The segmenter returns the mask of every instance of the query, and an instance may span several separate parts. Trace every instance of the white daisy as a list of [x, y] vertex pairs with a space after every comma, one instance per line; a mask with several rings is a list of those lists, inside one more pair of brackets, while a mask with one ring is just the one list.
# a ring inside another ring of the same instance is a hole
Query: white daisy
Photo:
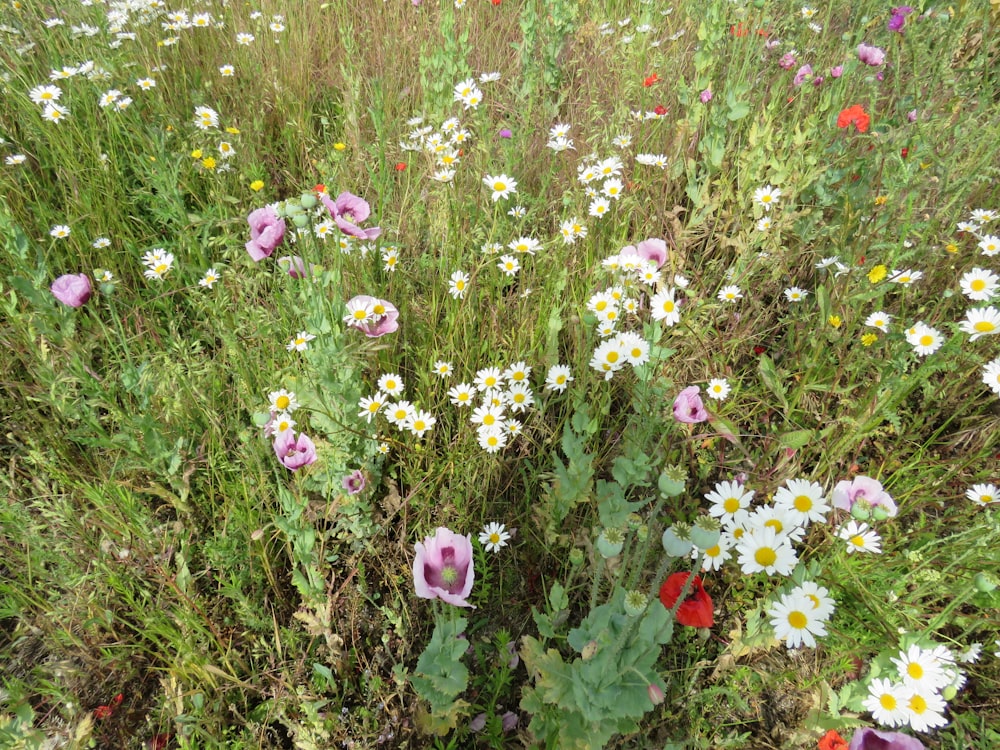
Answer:
[[749, 507], [755, 493], [753, 490], [745, 490], [742, 484], [734, 481], [724, 481], [716, 484], [713, 490], [706, 494], [705, 498], [712, 503], [708, 513], [712, 516], [717, 517], [724, 522], [734, 517], [741, 510], [745, 510]]
[[823, 487], [817, 483], [802, 479], [790, 479], [785, 482], [785, 486], [777, 489], [774, 496], [774, 503], [776, 507], [783, 508], [801, 525], [806, 525], [811, 522], [819, 522], [824, 521], [830, 508], [823, 496]]
[[767, 610], [776, 638], [784, 641], [788, 649], [797, 648], [803, 645], [814, 649], [816, 643], [815, 636], [826, 636], [825, 622], [815, 614], [815, 608], [811, 599], [801, 592], [781, 595], [781, 599]]
[[729, 395], [731, 388], [726, 379], [722, 378], [717, 378], [709, 380], [706, 390], [708, 396], [714, 400], [719, 401], [724, 401]]
[[504, 525], [496, 522], [485, 525], [482, 531], [479, 535], [479, 541], [484, 547], [488, 551], [496, 553], [505, 546], [512, 536], [505, 529]]
[[881, 537], [865, 523], [855, 520], [851, 520], [837, 531], [838, 537], [846, 542], [847, 553], [852, 554], [856, 552], [881, 553]]

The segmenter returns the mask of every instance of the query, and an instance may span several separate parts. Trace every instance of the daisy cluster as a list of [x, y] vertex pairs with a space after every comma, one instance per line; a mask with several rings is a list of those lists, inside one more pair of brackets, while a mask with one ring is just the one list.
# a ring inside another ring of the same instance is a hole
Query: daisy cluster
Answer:
[[865, 709], [870, 712], [877, 723], [890, 727], [908, 727], [917, 732], [926, 732], [948, 723], [944, 715], [948, 701], [966, 683], [966, 675], [958, 665], [959, 660], [972, 662], [978, 659], [979, 647], [975, 643], [959, 656], [943, 645], [929, 643], [925, 645], [913, 644], [901, 650], [890, 659], [895, 675], [873, 677], [868, 684], [868, 694], [863, 703]]
[[[458, 409], [471, 409], [468, 422], [476, 428], [476, 440], [484, 451], [491, 454], [501, 452], [514, 438], [523, 433], [524, 425], [521, 420], [535, 407], [536, 399], [529, 380], [533, 368], [521, 360], [505, 368], [491, 366], [478, 370], [471, 382], [462, 382], [450, 388], [447, 393], [450, 403]], [[380, 376], [375, 394], [360, 399], [358, 416], [370, 424], [381, 414], [400, 431], [408, 431], [419, 437], [436, 424], [436, 418], [429, 413], [421, 410], [404, 398], [403, 379], [394, 372]], [[570, 370], [564, 365], [554, 365], [548, 370], [543, 388], [549, 392], [563, 392], [573, 380]], [[450, 378], [454, 373], [449, 362], [436, 362], [433, 369], [441, 378]]]
[[438, 182], [449, 183], [453, 181], [462, 157], [462, 150], [472, 144], [473, 135], [456, 116], [445, 119], [437, 129], [432, 125], [424, 124], [424, 117], [416, 116], [407, 121], [407, 125], [412, 128], [406, 139], [398, 143], [402, 151], [426, 154], [432, 166], [431, 179]]
[[[836, 535], [846, 543], [847, 553], [881, 553], [880, 537], [864, 522], [895, 515], [895, 505], [877, 481], [858, 476], [853, 482], [840, 482], [834, 491], [831, 505], [821, 485], [806, 479], [789, 479], [775, 491], [772, 502], [753, 506], [755, 492], [738, 481], [720, 481], [704, 498], [710, 503], [707, 514], [722, 526], [716, 544], [700, 547], [690, 545], [674, 546], [676, 537], [685, 535], [676, 524], [664, 533], [664, 548], [671, 554], [682, 553], [702, 562], [701, 570], [707, 572], [720, 570], [724, 563], [734, 559], [743, 575], [763, 574], [790, 577], [799, 562], [796, 546], [804, 541], [811, 523], [825, 523], [833, 507], [852, 513], [854, 517], [841, 526]], [[828, 590], [815, 582], [805, 581], [781, 594], [765, 609], [775, 634], [788, 648], [815, 647], [817, 638], [826, 635], [825, 625], [837, 607]]]

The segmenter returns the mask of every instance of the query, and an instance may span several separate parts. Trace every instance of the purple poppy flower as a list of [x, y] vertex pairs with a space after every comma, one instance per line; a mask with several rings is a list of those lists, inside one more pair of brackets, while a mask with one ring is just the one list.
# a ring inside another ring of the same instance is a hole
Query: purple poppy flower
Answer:
[[884, 64], [885, 60], [885, 51], [878, 47], [872, 46], [862, 43], [857, 47], [857, 55], [859, 60], [865, 64], [874, 67], [878, 67]]
[[499, 137], [503, 138], [508, 139], [512, 137], [512, 132], [509, 128], [504, 128], [499, 131]]
[[316, 461], [316, 452], [314, 443], [309, 437], [301, 433], [296, 440], [293, 430], [285, 430], [277, 435], [274, 441], [273, 446], [276, 455], [283, 465], [291, 471], [295, 471]]
[[860, 474], [850, 481], [842, 479], [835, 487], [832, 494], [832, 503], [833, 507], [847, 511], [853, 514], [858, 513], [865, 516], [874, 509], [881, 508], [886, 517], [894, 517], [897, 512], [897, 507], [893, 499], [884, 489], [880, 482]]
[[344, 234], [365, 240], [375, 240], [381, 233], [381, 227], [362, 229], [358, 225], [366, 220], [370, 215], [370, 206], [364, 199], [345, 191], [334, 200], [324, 193], [319, 194], [320, 199], [327, 208], [338, 227]]
[[906, 22], [906, 17], [915, 11], [912, 7], [903, 5], [892, 9], [892, 14], [887, 24], [888, 31], [901, 32]]
[[367, 336], [371, 338], [376, 338], [396, 331], [399, 327], [398, 319], [399, 311], [392, 303], [367, 295], [358, 295], [348, 301], [348, 305], [354, 302], [372, 304], [374, 316], [370, 321], [359, 323], [348, 322], [348, 324], [359, 329]]
[[256, 263], [271, 255], [283, 239], [286, 227], [284, 221], [272, 206], [265, 206], [250, 213], [247, 220], [251, 230], [251, 239], [245, 246], [247, 251]]
[[650, 238], [638, 243], [636, 250], [640, 256], [647, 260], [655, 262], [658, 269], [662, 267], [667, 258], [667, 246], [664, 240], [657, 238]]
[[365, 475], [360, 470], [356, 470], [342, 479], [342, 486], [348, 495], [356, 495], [363, 491], [366, 486], [367, 482]]
[[793, 86], [799, 87], [804, 83], [807, 78], [813, 74], [813, 70], [811, 65], [807, 64], [800, 67], [793, 78]]
[[821, 76], [818, 76], [814, 77], [813, 82], [814, 87], [818, 87], [823, 83], [824, 79], [825, 78]]
[[59, 277], [50, 285], [50, 290], [54, 297], [60, 302], [71, 307], [78, 308], [87, 302], [92, 294], [92, 287], [90, 279], [85, 273], [78, 274], [66, 274]]
[[778, 66], [786, 70], [790, 70], [796, 66], [797, 62], [795, 55], [791, 52], [787, 52], [778, 61]]
[[925, 750], [925, 745], [918, 739], [901, 733], [878, 730], [866, 727], [858, 730], [853, 736], [847, 750]]
[[469, 724], [469, 729], [473, 732], [477, 733], [482, 731], [485, 727], [487, 718], [485, 713], [481, 713], [474, 717]]
[[918, 117], [918, 113], [916, 109], [912, 109], [907, 114], [907, 118], [909, 122], [916, 122]]
[[707, 103], [711, 101], [713, 97], [712, 91], [708, 88], [707, 88], [700, 92], [699, 98], [702, 103]]
[[838, 65], [831, 68], [830, 73], [831, 77], [835, 78], [840, 78], [843, 74], [844, 67], [842, 65]]
[[681, 391], [675, 400], [673, 406], [674, 417], [677, 421], [690, 424], [703, 422], [708, 419], [708, 414], [704, 407], [702, 400], [699, 394], [700, 390], [699, 386], [689, 386]]
[[474, 582], [473, 551], [470, 535], [461, 536], [443, 527], [437, 527], [435, 535], [415, 544], [415, 557], [413, 565], [414, 587], [418, 597], [430, 599], [438, 598], [455, 606], [472, 607], [467, 600]]

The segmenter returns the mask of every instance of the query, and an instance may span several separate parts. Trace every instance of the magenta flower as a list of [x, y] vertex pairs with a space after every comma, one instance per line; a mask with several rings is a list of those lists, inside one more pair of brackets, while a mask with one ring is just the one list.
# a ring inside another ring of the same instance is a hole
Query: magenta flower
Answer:
[[885, 58], [885, 51], [880, 48], [862, 43], [858, 46], [857, 51], [858, 59], [865, 64], [874, 67], [878, 67], [884, 64]]
[[512, 131], [507, 128], [502, 128], [499, 132], [499, 137], [503, 138], [508, 139], [512, 137]]
[[869, 477], [858, 475], [852, 481], [844, 480], [840, 481], [835, 487], [832, 494], [832, 506], [866, 518], [879, 507], [883, 510], [876, 512], [885, 517], [894, 517], [897, 512], [897, 507], [891, 496], [884, 489], [880, 482]]
[[797, 62], [796, 58], [793, 52], [787, 52], [778, 61], [778, 66], [786, 70], [790, 70], [796, 66]]
[[314, 442], [304, 434], [300, 433], [296, 440], [293, 430], [285, 430], [277, 435], [274, 441], [273, 446], [276, 455], [283, 465], [291, 471], [295, 471], [307, 465], [314, 463], [317, 457]]
[[286, 227], [284, 221], [272, 206], [265, 206], [250, 213], [247, 220], [251, 230], [251, 239], [245, 246], [247, 251], [256, 263], [271, 255], [283, 239]]
[[907, 114], [907, 118], [909, 122], [916, 122], [918, 117], [918, 113], [916, 109], [912, 109]]
[[919, 739], [897, 732], [889, 732], [865, 727], [858, 730], [853, 736], [847, 750], [925, 750], [925, 746]]
[[708, 88], [707, 88], [700, 92], [699, 98], [702, 103], [707, 103], [711, 101], [713, 97], [712, 91]]
[[344, 191], [334, 201], [325, 193], [320, 193], [319, 197], [327, 208], [338, 227], [344, 234], [365, 240], [375, 240], [381, 233], [381, 227], [362, 229], [358, 225], [366, 220], [370, 215], [370, 206], [366, 201], [359, 197]]
[[697, 386], [689, 386], [681, 391], [675, 400], [673, 406], [674, 417], [677, 421], [690, 424], [704, 422], [709, 418], [699, 394], [701, 389]]
[[903, 5], [892, 9], [892, 14], [887, 24], [887, 30], [902, 33], [902, 29], [906, 22], [906, 17], [915, 11], [912, 7]]
[[376, 338], [396, 331], [399, 327], [398, 319], [399, 311], [392, 303], [367, 295], [358, 295], [347, 302], [349, 306], [353, 303], [365, 304], [370, 303], [373, 309], [373, 315], [369, 320], [362, 322], [348, 322], [348, 324], [359, 329], [367, 336], [371, 338]]
[[831, 77], [837, 79], [835, 78], [840, 78], [843, 74], [844, 67], [842, 65], [838, 65], [831, 68], [830, 73]]
[[798, 87], [802, 85], [806, 81], [808, 77], [812, 76], [813, 72], [811, 65], [807, 64], [800, 67], [793, 78], [793, 86]]
[[658, 268], [662, 267], [667, 258], [667, 246], [664, 240], [657, 238], [652, 238], [639, 242], [636, 248], [639, 255], [645, 259], [655, 262]]
[[356, 470], [342, 479], [342, 486], [348, 495], [356, 495], [363, 491], [367, 483], [365, 475], [360, 470]]
[[414, 587], [418, 597], [430, 599], [438, 598], [455, 606], [472, 607], [467, 600], [474, 582], [473, 551], [470, 535], [464, 536], [458, 535], [443, 527], [437, 527], [435, 536], [425, 538], [423, 543], [418, 542], [414, 545], [416, 554], [413, 565]]
[[823, 83], [824, 79], [825, 78], [821, 76], [817, 76], [813, 79], [813, 83], [814, 87], [818, 87]]
[[50, 290], [55, 298], [60, 302], [71, 307], [78, 308], [87, 302], [92, 294], [92, 287], [90, 279], [85, 273], [78, 274], [66, 274], [59, 277], [50, 285]]

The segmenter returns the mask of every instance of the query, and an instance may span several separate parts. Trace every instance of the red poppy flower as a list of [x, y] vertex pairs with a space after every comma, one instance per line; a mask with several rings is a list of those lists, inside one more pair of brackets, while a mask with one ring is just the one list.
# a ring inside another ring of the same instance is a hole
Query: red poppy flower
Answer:
[[758, 346], [754, 346], [753, 351], [755, 355], [761, 355], [765, 353], [767, 349], [763, 346], [757, 345]]
[[657, 105], [654, 109], [655, 114], [661, 116], [666, 115], [668, 111], [666, 107], [662, 105]]
[[[686, 598], [677, 609], [676, 616], [678, 622], [683, 625], [701, 628], [711, 627], [713, 623], [713, 604], [702, 583], [700, 576], [695, 575]], [[662, 603], [667, 609], [672, 609], [676, 603], [688, 578], [689, 573], [684, 572], [673, 574], [667, 578], [660, 590], [659, 596]]]
[[395, 170], [398, 172], [402, 172], [406, 169], [407, 165], [405, 162], [398, 162], [395, 166]]
[[654, 73], [653, 74], [645, 78], [643, 85], [646, 87], [650, 87], [656, 83], [660, 80], [658, 74]]
[[901, 150], [901, 158], [906, 159], [908, 156], [909, 151], [908, 147], [903, 147]]
[[837, 128], [845, 128], [853, 124], [859, 133], [863, 133], [867, 132], [870, 122], [870, 118], [861, 105], [853, 105], [839, 112], [837, 120]]
[[501, 4], [501, 0], [491, 0], [493, 6], [498, 6]]
[[730, 30], [733, 37], [746, 37], [749, 33], [749, 29], [741, 23], [736, 24], [731, 26]]
[[316, 184], [313, 189], [315, 193], [326, 193], [326, 186], [323, 184]]
[[818, 746], [818, 750], [848, 750], [848, 743], [839, 734], [836, 730], [829, 730], [819, 741]]

